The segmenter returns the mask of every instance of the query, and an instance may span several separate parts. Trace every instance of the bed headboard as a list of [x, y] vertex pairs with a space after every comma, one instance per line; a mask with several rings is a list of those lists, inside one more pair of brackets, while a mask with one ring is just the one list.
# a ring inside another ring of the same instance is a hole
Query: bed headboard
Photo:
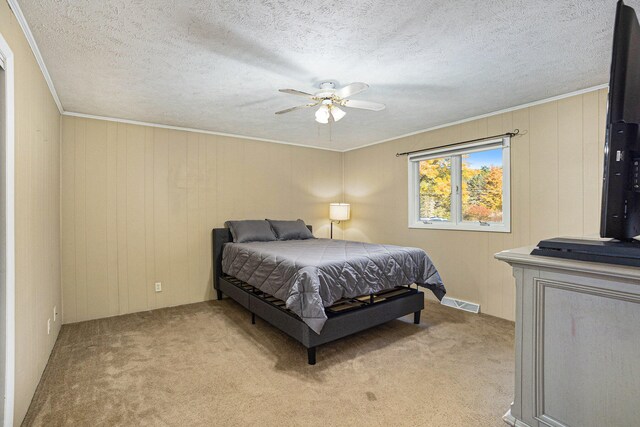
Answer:
[[[213, 286], [215, 290], [219, 289], [219, 279], [222, 274], [222, 253], [224, 244], [233, 241], [233, 239], [229, 228], [214, 228], [212, 231], [212, 268]], [[311, 225], [306, 225], [309, 231], [313, 232], [313, 229]]]

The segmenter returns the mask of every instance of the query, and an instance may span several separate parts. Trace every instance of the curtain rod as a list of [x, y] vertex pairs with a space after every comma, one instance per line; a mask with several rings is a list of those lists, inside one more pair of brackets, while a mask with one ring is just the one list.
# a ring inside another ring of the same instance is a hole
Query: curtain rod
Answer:
[[475, 139], [459, 142], [443, 145], [435, 147], [431, 147], [423, 149], [410, 151], [401, 153], [396, 153], [396, 157], [417, 153], [429, 150], [444, 148], [475, 142], [492, 139], [500, 137], [506, 137], [504, 136], [514, 137], [520, 133], [519, 129], [514, 129], [514, 132], [509, 132], [502, 134], [496, 135]]

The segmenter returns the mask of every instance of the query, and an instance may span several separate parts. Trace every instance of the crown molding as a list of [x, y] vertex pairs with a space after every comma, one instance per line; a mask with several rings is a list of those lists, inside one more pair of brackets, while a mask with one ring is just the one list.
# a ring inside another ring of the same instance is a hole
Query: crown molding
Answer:
[[444, 128], [469, 122], [485, 118], [539, 105], [595, 91], [608, 88], [608, 83], [595, 86], [544, 99], [488, 113], [468, 118], [435, 126], [430, 128], [424, 129], [374, 142], [366, 144], [353, 148], [343, 150], [343, 152], [348, 152], [388, 142], [403, 138]]
[[82, 113], [63, 111], [62, 115], [116, 122], [152, 127], [184, 131], [207, 134], [252, 140], [321, 150], [344, 153], [361, 149], [411, 136], [469, 122], [493, 116], [515, 111], [588, 93], [608, 88], [608, 83], [599, 85], [544, 99], [468, 118], [439, 125], [433, 127], [362, 145], [354, 148], [344, 149], [336, 149], [321, 147], [289, 142], [235, 134], [224, 133], [194, 128], [182, 127], [126, 119], [92, 115]]
[[61, 103], [50, 75], [28, 24], [17, 1], [18, 0], [6, 0], [9, 6], [16, 18], [24, 34], [42, 73], [52, 96], [59, 110], [60, 114], [65, 113]]
[[64, 111], [62, 115], [67, 116], [114, 122], [165, 129], [182, 131], [205, 134], [256, 141], [295, 146], [303, 148], [313, 149], [336, 152], [343, 152], [343, 150], [321, 147], [284, 141], [261, 138], [237, 134], [226, 133], [187, 127], [182, 127], [149, 122], [138, 121], [120, 118], [108, 117], [68, 111]]

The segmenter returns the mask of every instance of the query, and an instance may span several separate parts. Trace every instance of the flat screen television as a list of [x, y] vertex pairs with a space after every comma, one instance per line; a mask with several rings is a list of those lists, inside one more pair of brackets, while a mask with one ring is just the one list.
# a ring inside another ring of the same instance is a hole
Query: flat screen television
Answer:
[[636, 236], [640, 236], [640, 143], [639, 139], [640, 113], [640, 26], [634, 9], [626, 5], [620, 0], [617, 5], [610, 76], [605, 150], [600, 236], [625, 241], [632, 241]]

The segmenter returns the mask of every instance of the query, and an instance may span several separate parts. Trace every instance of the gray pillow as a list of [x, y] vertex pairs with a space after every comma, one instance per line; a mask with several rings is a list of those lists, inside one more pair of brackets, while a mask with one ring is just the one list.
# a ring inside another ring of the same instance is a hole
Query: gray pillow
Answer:
[[276, 236], [269, 223], [265, 220], [244, 220], [240, 221], [226, 221], [225, 226], [229, 227], [235, 243], [239, 243], [255, 241], [273, 241], [277, 240]]
[[307, 227], [303, 220], [299, 219], [294, 221], [274, 220], [267, 219], [279, 240], [294, 240], [313, 239], [314, 237], [311, 232]]

